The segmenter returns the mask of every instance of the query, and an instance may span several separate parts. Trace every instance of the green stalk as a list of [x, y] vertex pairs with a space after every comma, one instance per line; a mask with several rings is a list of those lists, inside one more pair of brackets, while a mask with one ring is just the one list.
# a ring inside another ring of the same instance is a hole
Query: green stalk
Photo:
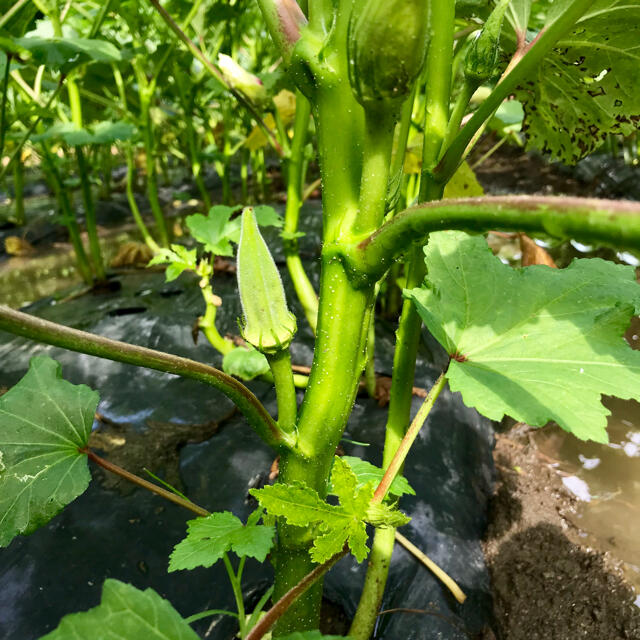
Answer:
[[284, 432], [291, 433], [295, 431], [297, 419], [297, 401], [291, 364], [290, 350], [288, 348], [279, 350], [276, 354], [266, 354], [273, 377], [276, 391], [278, 407], [278, 425]]
[[13, 16], [26, 4], [31, 0], [17, 0], [0, 18], [0, 29], [4, 27]]
[[252, 392], [236, 379], [210, 366], [182, 357], [114, 340], [61, 325], [0, 305], [0, 329], [39, 342], [115, 361], [156, 370], [203, 382], [220, 391], [232, 401], [245, 416], [249, 424], [266, 443], [278, 450], [287, 450], [296, 448], [295, 438], [281, 430]]
[[[235, 574], [227, 553], [223, 553], [223, 561], [230, 581], [238, 612], [238, 618], [240, 638], [244, 640], [246, 633], [246, 618], [242, 591], [239, 577]], [[241, 559], [241, 563], [244, 559], [244, 558]]]
[[412, 422], [397, 450], [372, 498], [371, 504], [378, 504], [382, 502], [386, 496], [390, 486], [394, 479], [401, 471], [409, 451], [437, 399], [447, 383], [446, 374], [443, 372], [436, 381], [417, 413]]
[[[141, 125], [143, 133], [143, 140], [145, 149], [146, 161], [147, 195], [155, 222], [161, 246], [165, 247], [169, 247], [169, 232], [161, 205], [159, 199], [158, 193], [157, 172], [155, 160], [155, 148], [153, 130], [153, 126], [150, 113], [152, 93], [148, 90], [148, 85], [139, 88]], [[145, 75], [142, 69], [136, 74], [138, 78]]]
[[294, 234], [298, 231], [299, 215], [302, 202], [302, 192], [305, 174], [304, 159], [304, 153], [311, 109], [309, 102], [298, 89], [296, 93], [296, 111], [294, 125], [294, 132], [288, 166], [287, 201], [284, 219], [284, 227], [283, 232], [289, 236], [283, 239], [283, 244], [287, 267], [293, 283], [296, 294], [302, 306], [307, 321], [315, 334], [317, 324], [318, 304], [317, 294], [307, 275], [299, 255], [298, 241]]
[[11, 55], [7, 53], [6, 55], [5, 70], [2, 82], [2, 96], [0, 108], [0, 158], [2, 158], [4, 150], [5, 134], [7, 129], [6, 122], [6, 111], [7, 95], [9, 75], [10, 71]]
[[14, 210], [14, 217], [17, 225], [25, 225], [25, 217], [24, 194], [24, 164], [20, 161], [15, 163], [13, 167], [14, 186], [14, 201], [15, 205]]
[[60, 207], [62, 220], [68, 231], [69, 235], [76, 257], [76, 265], [81, 276], [85, 282], [90, 285], [94, 282], [90, 264], [88, 260], [80, 234], [80, 231], [69, 199], [68, 194], [51, 153], [45, 143], [42, 143], [43, 155], [48, 172], [51, 177], [54, 191]]
[[[447, 0], [433, 0], [431, 8], [431, 38], [427, 55], [425, 71], [427, 86], [424, 141], [423, 146], [423, 174], [421, 184], [421, 195], [430, 199], [440, 198], [443, 193], [431, 188], [427, 171], [435, 165], [441, 149], [449, 121], [449, 108], [455, 15], [454, 3]], [[403, 304], [397, 336], [389, 410], [386, 428], [382, 468], [387, 469], [395, 456], [409, 422], [416, 357], [420, 334], [421, 321], [412, 303], [406, 299]], [[349, 634], [356, 640], [368, 640], [373, 631], [384, 592], [395, 541], [395, 528], [376, 529], [363, 590]], [[426, 272], [421, 250], [410, 251], [407, 267], [407, 286], [419, 286]]]
[[211, 285], [207, 278], [201, 279], [201, 291], [206, 305], [204, 315], [199, 318], [198, 325], [211, 345], [220, 353], [224, 355], [230, 352], [234, 347], [233, 342], [221, 336], [215, 324], [219, 299], [215, 296]]

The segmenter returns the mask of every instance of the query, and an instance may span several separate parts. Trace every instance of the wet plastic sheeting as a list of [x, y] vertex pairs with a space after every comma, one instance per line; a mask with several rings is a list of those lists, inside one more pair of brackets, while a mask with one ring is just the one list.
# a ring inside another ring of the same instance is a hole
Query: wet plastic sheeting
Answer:
[[[223, 565], [187, 572], [166, 573], [168, 557], [174, 545], [184, 537], [189, 513], [139, 489], [123, 497], [101, 485], [102, 471], [95, 472], [89, 490], [47, 525], [30, 536], [17, 538], [0, 556], [0, 639], [35, 640], [53, 628], [64, 614], [89, 608], [99, 603], [102, 582], [109, 577], [129, 582], [140, 588], [153, 587], [186, 616], [208, 608], [234, 608]], [[457, 579], [470, 598], [460, 607], [433, 576], [397, 545], [383, 608], [426, 609], [426, 614], [395, 613], [381, 616], [377, 636], [381, 640], [458, 640], [480, 631], [489, 619], [489, 587], [480, 547], [491, 475], [491, 428], [455, 396], [444, 392], [408, 460], [406, 474], [420, 497], [403, 499], [402, 506], [414, 518], [403, 533]], [[113, 420], [128, 423], [138, 434], [149, 430], [148, 420], [198, 425], [225, 416], [231, 405], [214, 390], [196, 382], [73, 353], [0, 334], [0, 385], [11, 386], [25, 373], [31, 355], [46, 353], [62, 362], [64, 377], [76, 383], [84, 382], [100, 392], [99, 412]], [[218, 365], [221, 359], [202, 337], [196, 347], [191, 338], [191, 326], [203, 309], [196, 279], [185, 277], [166, 285], [160, 274], [146, 273], [122, 278], [122, 291], [104, 296], [87, 296], [53, 307], [44, 301], [28, 311], [65, 324]], [[274, 456], [237, 414], [205, 443], [184, 445], [180, 452], [181, 486], [192, 500], [210, 510], [229, 510], [244, 519], [254, 506], [247, 502], [247, 490], [266, 479]], [[386, 413], [370, 399], [359, 397], [346, 433], [349, 439], [372, 443], [367, 447], [342, 442], [346, 452], [380, 463]], [[366, 565], [344, 558], [326, 578], [326, 597], [343, 605], [348, 616], [354, 612]], [[234, 277], [220, 273], [215, 279], [215, 289], [224, 301], [218, 315], [221, 331], [236, 332], [238, 310]], [[244, 582], [249, 599], [258, 597], [272, 576], [271, 568], [248, 560]], [[381, 322], [378, 327], [378, 371], [390, 374], [394, 327]], [[429, 387], [439, 372], [428, 360], [441, 358], [431, 341], [420, 357], [416, 384]], [[294, 361], [308, 365], [313, 342], [300, 313], [300, 331], [294, 347]], [[224, 618], [206, 638], [230, 640], [233, 635], [233, 622]], [[274, 413], [275, 401], [269, 386], [258, 382], [249, 385]], [[212, 619], [199, 621], [194, 628], [204, 637]]]

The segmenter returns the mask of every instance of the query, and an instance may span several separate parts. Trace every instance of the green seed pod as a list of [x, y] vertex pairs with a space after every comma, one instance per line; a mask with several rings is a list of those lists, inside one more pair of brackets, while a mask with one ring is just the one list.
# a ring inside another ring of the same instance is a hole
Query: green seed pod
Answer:
[[428, 25], [428, 2], [424, 0], [367, 0], [361, 10], [353, 13], [351, 17], [348, 40], [349, 76], [356, 99], [365, 107], [379, 105], [386, 108], [395, 108], [410, 94], [424, 63], [427, 43]]
[[286, 348], [292, 340], [297, 328], [295, 317], [288, 309], [280, 275], [267, 246], [262, 237], [252, 208], [248, 207], [242, 212], [242, 224], [237, 256], [237, 276], [239, 292], [243, 311], [243, 320], [241, 324], [241, 332], [244, 339], [261, 352], [271, 354]]
[[496, 73], [498, 58], [500, 49], [499, 42], [504, 16], [511, 0], [499, 0], [480, 32], [476, 35], [467, 52], [464, 63], [464, 74], [466, 79], [474, 84], [479, 85], [488, 80]]

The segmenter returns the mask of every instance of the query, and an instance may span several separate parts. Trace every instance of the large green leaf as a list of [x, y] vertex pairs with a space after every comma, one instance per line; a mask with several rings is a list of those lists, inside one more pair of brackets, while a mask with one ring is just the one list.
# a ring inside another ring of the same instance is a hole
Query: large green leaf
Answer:
[[314, 543], [310, 553], [312, 559], [319, 564], [341, 551], [346, 542], [359, 563], [368, 555], [366, 522], [370, 522], [376, 526], [400, 526], [408, 522], [408, 518], [397, 510], [385, 505], [378, 505], [371, 511], [370, 504], [375, 488], [373, 483], [361, 485], [349, 465], [339, 457], [335, 457], [331, 475], [332, 493], [339, 498], [340, 505], [333, 505], [321, 499], [315, 490], [300, 482], [288, 484], [278, 484], [250, 491], [264, 509], [271, 515], [285, 518], [289, 525], [310, 527], [315, 525]]
[[231, 512], [220, 512], [189, 521], [187, 537], [175, 546], [170, 558], [169, 571], [194, 568], [198, 566], [210, 567], [215, 563], [227, 552], [231, 550], [241, 557], [252, 557], [263, 563], [272, 546], [275, 530], [273, 526], [257, 524], [258, 518], [250, 518], [246, 526]]
[[43, 640], [71, 640], [80, 639], [105, 640], [198, 640], [198, 636], [168, 601], [164, 599], [150, 588], [142, 591], [130, 585], [109, 578], [103, 585], [101, 604], [85, 612], [66, 615], [55, 630], [40, 639]]
[[96, 39], [54, 37], [48, 38], [36, 36], [27, 36], [14, 39], [15, 44], [31, 53], [33, 60], [38, 64], [44, 65], [50, 69], [56, 69], [67, 74], [71, 69], [80, 64], [90, 62], [114, 63], [122, 60], [121, 53], [113, 44], [104, 40]]
[[574, 261], [567, 269], [557, 270], [541, 265], [514, 270], [493, 256], [483, 238], [449, 231], [432, 234], [425, 252], [429, 277], [424, 287], [405, 292], [414, 302], [425, 324], [452, 357], [447, 376], [452, 390], [461, 392], [465, 403], [492, 419], [499, 420], [506, 414], [537, 427], [553, 421], [580, 438], [607, 442], [606, 419], [609, 412], [601, 403], [601, 394], [640, 400], [640, 353], [632, 350], [622, 337], [631, 317], [640, 307], [640, 286], [636, 283], [634, 268], [595, 259]]
[[28, 534], [46, 523], [87, 488], [90, 478], [86, 456], [78, 451], [87, 445], [99, 397], [96, 392], [83, 385], [74, 385], [62, 379], [60, 364], [47, 357], [36, 357], [31, 360], [29, 371], [18, 384], [0, 398], [0, 546], [6, 546], [17, 534]]
[[[597, 148], [610, 133], [630, 134], [640, 126], [640, 0], [597, 0], [571, 31], [545, 59], [533, 77], [529, 78], [516, 94], [523, 104], [525, 113], [524, 129], [530, 144], [567, 163], [574, 163]], [[561, 7], [563, 3], [553, 3], [549, 12], [549, 19], [553, 20], [557, 13], [556, 5]]]

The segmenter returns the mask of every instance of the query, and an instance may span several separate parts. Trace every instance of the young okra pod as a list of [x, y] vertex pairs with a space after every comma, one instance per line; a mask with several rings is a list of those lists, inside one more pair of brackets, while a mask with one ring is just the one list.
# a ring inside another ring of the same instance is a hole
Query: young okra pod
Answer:
[[367, 0], [361, 10], [355, 10], [351, 17], [348, 40], [349, 77], [356, 99], [365, 107], [397, 108], [410, 93], [424, 63], [427, 44], [428, 22], [428, 3], [424, 0]]
[[288, 309], [285, 294], [280, 275], [267, 246], [260, 233], [252, 207], [246, 207], [242, 214], [241, 233], [237, 255], [237, 276], [239, 293], [244, 317], [241, 322], [241, 332], [244, 339], [258, 350], [266, 354], [273, 354], [288, 347], [297, 329], [296, 318]]

